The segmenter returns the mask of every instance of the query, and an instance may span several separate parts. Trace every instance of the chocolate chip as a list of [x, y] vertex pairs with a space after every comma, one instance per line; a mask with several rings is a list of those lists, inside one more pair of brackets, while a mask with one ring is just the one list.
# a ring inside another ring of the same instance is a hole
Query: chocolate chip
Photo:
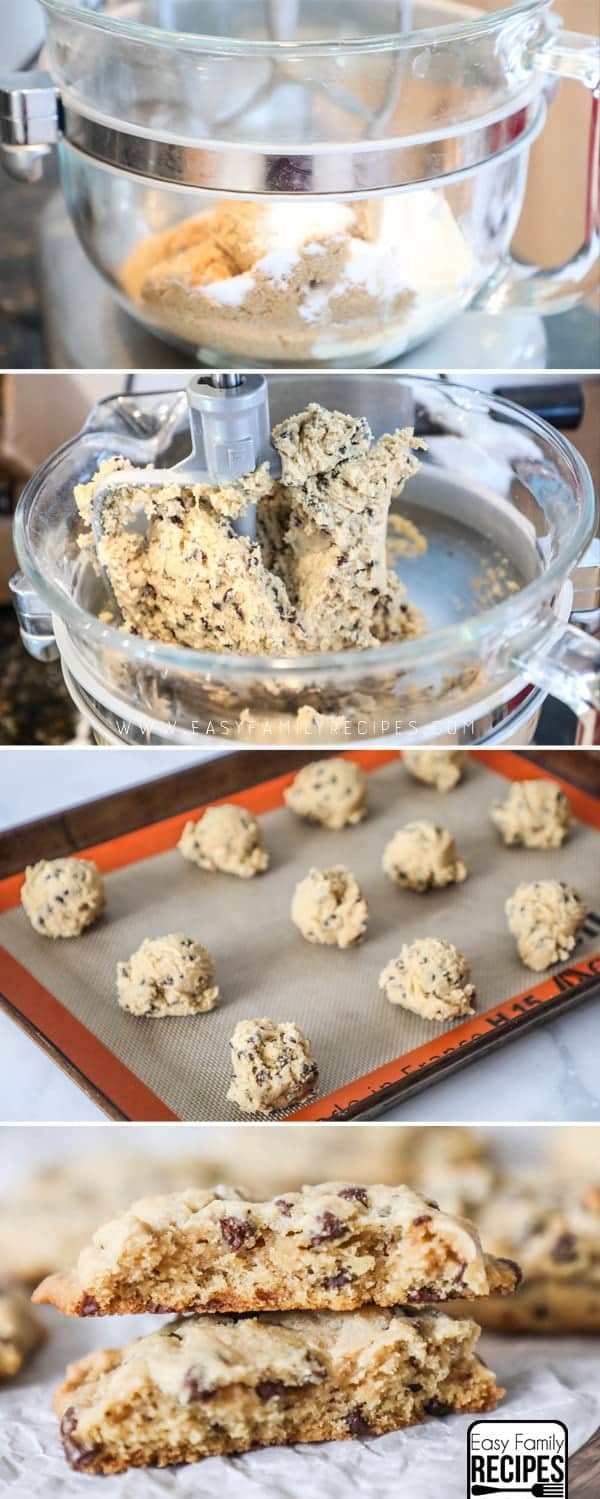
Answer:
[[438, 1417], [444, 1417], [452, 1412], [452, 1406], [439, 1400], [434, 1397], [426, 1403], [425, 1410], [428, 1415]]
[[374, 1434], [373, 1429], [365, 1418], [361, 1407], [356, 1407], [345, 1419], [346, 1426], [350, 1434], [355, 1437], [366, 1437]]
[[440, 1298], [440, 1293], [436, 1288], [429, 1286], [425, 1286], [412, 1291], [407, 1294], [407, 1302], [415, 1304], [437, 1302]]
[[431, 1214], [421, 1214], [421, 1215], [413, 1219], [413, 1226], [418, 1226], [425, 1223], [432, 1221], [432, 1217]]
[[515, 1273], [515, 1289], [521, 1284], [523, 1277], [523, 1273], [517, 1262], [505, 1257], [498, 1257], [498, 1262], [507, 1266]]
[[334, 1214], [331, 1211], [327, 1210], [317, 1217], [317, 1222], [322, 1225], [321, 1232], [313, 1236], [310, 1242], [310, 1247], [316, 1247], [323, 1243], [340, 1238], [346, 1233], [346, 1225]]
[[286, 1217], [291, 1216], [293, 1204], [283, 1198], [275, 1199], [275, 1205], [279, 1208], [281, 1213]]
[[79, 1315], [84, 1316], [94, 1316], [99, 1314], [100, 1310], [99, 1305], [95, 1297], [87, 1293], [84, 1293], [79, 1308]]
[[350, 1186], [342, 1188], [338, 1195], [343, 1199], [360, 1201], [367, 1208], [369, 1204], [367, 1191], [364, 1187], [356, 1186]]
[[90, 1466], [101, 1451], [100, 1447], [82, 1448], [78, 1447], [71, 1439], [67, 1438], [63, 1440], [63, 1446], [66, 1457], [70, 1465], [74, 1470], [79, 1471], [84, 1470]]
[[230, 1248], [236, 1251], [242, 1248], [245, 1243], [255, 1235], [254, 1226], [250, 1220], [243, 1220], [232, 1217], [225, 1217], [220, 1220], [220, 1229], [223, 1238]]
[[558, 1237], [550, 1251], [550, 1256], [553, 1261], [559, 1263], [567, 1263], [577, 1259], [577, 1243], [574, 1235], [569, 1232], [565, 1232]]
[[286, 1388], [283, 1382], [279, 1381], [259, 1381], [255, 1387], [257, 1395], [262, 1402], [266, 1402], [284, 1393]]
[[68, 1407], [63, 1414], [60, 1424], [60, 1433], [63, 1438], [70, 1436], [74, 1433], [77, 1428], [78, 1420], [76, 1412], [74, 1407]]
[[190, 1403], [200, 1401], [208, 1400], [216, 1392], [202, 1384], [202, 1372], [198, 1366], [193, 1366], [186, 1372], [183, 1383], [184, 1388], [188, 1395]]
[[337, 1274], [325, 1278], [322, 1283], [323, 1288], [330, 1290], [339, 1289], [347, 1285], [351, 1282], [352, 1278], [350, 1271], [343, 1267]]
[[73, 1469], [78, 1470], [85, 1469], [94, 1459], [100, 1451], [99, 1447], [84, 1448], [80, 1446], [72, 1439], [78, 1424], [78, 1419], [74, 1407], [68, 1407], [63, 1414], [60, 1424], [60, 1432], [66, 1457]]

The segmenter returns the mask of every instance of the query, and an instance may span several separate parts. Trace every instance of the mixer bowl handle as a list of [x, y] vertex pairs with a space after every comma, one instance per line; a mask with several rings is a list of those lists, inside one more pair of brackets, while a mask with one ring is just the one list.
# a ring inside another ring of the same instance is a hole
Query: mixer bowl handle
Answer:
[[[549, 609], [538, 623], [540, 631], [532, 648], [513, 654], [511, 663], [536, 686], [557, 698], [571, 708], [578, 718], [577, 743], [582, 744], [600, 744], [600, 641], [575, 624], [559, 622]], [[549, 618], [552, 622], [548, 629]]]
[[569, 310], [592, 293], [600, 283], [600, 50], [595, 37], [559, 30], [532, 58], [532, 68], [555, 80], [564, 78], [576, 81], [592, 93], [587, 170], [587, 193], [585, 239], [572, 258], [560, 266], [548, 269], [519, 261], [508, 253], [471, 305], [483, 311], [497, 313], [507, 308], [530, 309], [543, 315]]

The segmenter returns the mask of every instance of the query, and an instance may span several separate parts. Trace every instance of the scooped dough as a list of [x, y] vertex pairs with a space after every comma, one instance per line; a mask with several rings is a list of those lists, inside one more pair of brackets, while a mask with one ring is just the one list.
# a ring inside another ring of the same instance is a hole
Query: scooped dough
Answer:
[[[80, 540], [95, 559], [96, 545], [90, 524], [96, 490], [119, 467], [128, 471], [132, 481], [104, 499], [97, 555], [107, 572], [127, 630], [143, 637], [216, 652], [270, 656], [363, 648], [424, 633], [423, 615], [406, 600], [404, 587], [386, 562], [388, 508], [419, 464], [413, 449], [423, 446], [408, 427], [373, 442], [367, 422], [314, 404], [277, 427], [272, 438], [282, 460], [282, 480], [273, 478], [267, 464], [234, 482], [218, 486], [169, 484], [160, 489], [136, 490], [137, 469], [119, 459], [105, 460], [94, 479], [75, 488], [75, 500], [87, 533]], [[257, 506], [256, 541], [237, 533], [233, 525], [253, 503]], [[143, 508], [146, 527], [127, 527]]]
[[266, 1114], [295, 1107], [313, 1093], [318, 1081], [318, 1070], [312, 1055], [310, 1042], [293, 1022], [278, 1024], [267, 1018], [257, 1020], [244, 1021], [237, 1023], [230, 1043], [234, 1078], [226, 1097], [243, 1112], [250, 1114]]
[[267, 869], [269, 861], [268, 854], [264, 846], [260, 825], [245, 808], [232, 804], [226, 804], [209, 808], [199, 821], [187, 821], [177, 847], [184, 857], [205, 870], [219, 871], [247, 879]]
[[438, 939], [418, 939], [409, 945], [403, 945], [399, 956], [388, 964], [380, 974], [379, 985], [390, 1002], [430, 1019], [444, 1020], [475, 1012], [471, 1001], [475, 994], [475, 987], [469, 982], [470, 968], [465, 955], [451, 943]]
[[27, 868], [21, 892], [21, 902], [32, 925], [38, 933], [53, 939], [78, 937], [99, 918], [105, 907], [105, 893], [102, 879], [95, 863], [89, 860], [67, 857], [49, 861], [43, 860]]
[[467, 758], [466, 752], [457, 750], [434, 749], [418, 750], [405, 750], [403, 754], [403, 763], [408, 772], [416, 779], [426, 784], [431, 785], [444, 792], [455, 788], [462, 778]]
[[216, 984], [213, 958], [208, 949], [182, 934], [170, 934], [162, 938], [146, 939], [127, 962], [119, 962], [117, 968], [117, 984], [119, 1005], [132, 1014], [158, 1017], [191, 1015], [212, 1010], [219, 1000], [219, 990]]
[[509, 929], [516, 939], [518, 951], [525, 965], [535, 971], [541, 971], [560, 961], [567, 959], [576, 945], [589, 909], [573, 887], [562, 882], [551, 880], [519, 884], [506, 904]]
[[297, 884], [292, 901], [291, 912], [292, 920], [308, 942], [347, 948], [360, 942], [366, 931], [368, 918], [368, 906], [354, 875], [341, 864], [325, 870], [311, 869], [307, 877]]
[[565, 794], [553, 780], [535, 780], [527, 782], [514, 782], [505, 800], [495, 804], [491, 811], [491, 818], [500, 831], [505, 845], [542, 849], [560, 848], [571, 831], [573, 820], [569, 803]]
[[288, 807], [298, 816], [314, 823], [318, 823], [333, 831], [360, 822], [367, 815], [367, 778], [361, 767], [354, 762], [340, 757], [333, 757], [328, 759], [311, 763], [301, 769], [296, 776], [291, 786], [284, 791], [284, 799]]
[[453, 837], [450, 832], [427, 821], [419, 821], [408, 824], [397, 831], [384, 850], [383, 869], [393, 883], [420, 893], [465, 880], [467, 876], [466, 864], [458, 856]]

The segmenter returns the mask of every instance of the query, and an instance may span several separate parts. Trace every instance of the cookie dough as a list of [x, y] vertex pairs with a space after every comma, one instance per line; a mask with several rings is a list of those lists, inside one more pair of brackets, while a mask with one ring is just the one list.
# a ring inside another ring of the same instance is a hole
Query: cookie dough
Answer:
[[296, 885], [291, 908], [291, 919], [308, 942], [347, 948], [360, 942], [366, 932], [368, 917], [367, 903], [353, 874], [341, 864], [325, 870], [311, 869], [307, 877]]
[[383, 863], [384, 872], [393, 883], [420, 893], [464, 881], [468, 875], [466, 865], [458, 856], [453, 837], [450, 832], [427, 821], [418, 821], [407, 825], [397, 831], [384, 850]]
[[122, 1008], [133, 1014], [158, 1017], [191, 1015], [212, 1010], [218, 1004], [219, 990], [216, 984], [213, 958], [207, 948], [182, 934], [170, 934], [162, 938], [146, 939], [127, 962], [119, 962], [117, 966], [117, 980], [118, 1000]]
[[28, 1360], [34, 1350], [44, 1342], [47, 1336], [45, 1330], [33, 1311], [28, 1298], [22, 1291], [14, 1289], [0, 1289], [0, 1380], [11, 1378], [17, 1374]]
[[66, 1459], [79, 1474], [117, 1474], [129, 1468], [195, 1462], [206, 1456], [288, 1444], [371, 1437], [451, 1413], [492, 1411], [504, 1393], [474, 1352], [479, 1330], [471, 1319], [454, 1320], [440, 1312], [408, 1313], [400, 1307], [385, 1311], [369, 1308], [344, 1316], [328, 1313], [272, 1313], [237, 1321], [217, 1316], [183, 1319], [118, 1349], [94, 1352], [71, 1366], [54, 1400]]
[[404, 944], [398, 957], [389, 962], [380, 974], [379, 985], [388, 1000], [426, 1018], [442, 1021], [475, 1012], [471, 1002], [475, 995], [475, 987], [469, 982], [470, 966], [464, 954], [450, 942], [437, 939], [418, 939], [410, 944]]
[[78, 937], [100, 917], [105, 907], [105, 893], [102, 878], [93, 861], [71, 857], [67, 857], [49, 861], [43, 860], [27, 868], [21, 892], [21, 902], [32, 926], [38, 933], [53, 939]]
[[351, 1179], [284, 1192], [269, 1200], [248, 1200], [195, 1190], [141, 1199], [115, 1221], [100, 1227], [70, 1273], [49, 1277], [34, 1293], [33, 1301], [55, 1305], [66, 1315], [118, 1315], [163, 1310], [178, 1312], [253, 1312], [264, 1308], [349, 1311], [368, 1303], [383, 1306], [447, 1302], [458, 1294], [469, 1300], [512, 1293], [520, 1279], [517, 1265], [487, 1254], [472, 1223], [445, 1213], [406, 1186], [365, 1188]]
[[338, 830], [361, 821], [367, 816], [367, 778], [361, 767], [354, 762], [340, 757], [332, 757], [306, 765], [299, 771], [291, 785], [284, 790], [284, 799], [288, 807], [298, 816], [310, 822], [319, 824], [331, 830]]
[[[131, 473], [131, 482], [106, 498], [103, 507], [103, 535], [96, 552], [109, 577], [126, 629], [143, 637], [216, 652], [272, 656], [363, 648], [424, 633], [423, 615], [406, 600], [404, 587], [387, 565], [386, 544], [388, 509], [418, 465], [414, 450], [422, 445], [409, 428], [384, 436], [374, 443], [367, 422], [313, 404], [275, 429], [273, 440], [281, 455], [283, 471], [300, 483], [272, 478], [267, 464], [237, 481], [222, 486], [170, 484], [159, 490], [136, 490], [136, 470], [116, 459], [106, 460], [93, 480], [75, 487], [75, 500], [86, 532], [79, 540], [97, 563], [90, 519], [96, 490], [119, 466]], [[257, 540], [239, 535], [232, 525], [253, 502], [257, 505]], [[147, 527], [126, 527], [143, 505]]]
[[310, 403], [304, 412], [290, 417], [273, 428], [272, 441], [281, 459], [281, 476], [283, 485], [301, 487], [308, 484], [317, 475], [330, 474], [348, 459], [366, 458], [372, 439], [369, 425], [365, 418], [356, 418], [340, 412], [331, 413], [317, 403]]
[[245, 808], [231, 803], [207, 809], [200, 821], [187, 821], [177, 847], [184, 857], [205, 870], [220, 871], [242, 878], [250, 878], [267, 869], [269, 861], [268, 854], [264, 846], [260, 825]]
[[295, 1107], [311, 1095], [318, 1083], [318, 1069], [313, 1057], [309, 1040], [293, 1022], [278, 1024], [267, 1018], [237, 1023], [230, 1044], [234, 1078], [226, 1097], [245, 1114], [267, 1114]]
[[462, 779], [467, 758], [466, 752], [457, 750], [434, 749], [420, 750], [405, 750], [403, 754], [403, 763], [408, 772], [417, 780], [445, 792], [455, 788]]
[[550, 780], [535, 780], [523, 782], [516, 782], [512, 785], [506, 798], [493, 806], [490, 816], [500, 832], [505, 845], [541, 849], [552, 849], [561, 847], [572, 829], [573, 821], [569, 802], [565, 794], [555, 782]]
[[562, 882], [551, 880], [520, 884], [506, 903], [506, 912], [510, 931], [515, 938], [521, 959], [526, 966], [535, 971], [541, 971], [569, 957], [578, 940], [589, 909], [573, 887]]

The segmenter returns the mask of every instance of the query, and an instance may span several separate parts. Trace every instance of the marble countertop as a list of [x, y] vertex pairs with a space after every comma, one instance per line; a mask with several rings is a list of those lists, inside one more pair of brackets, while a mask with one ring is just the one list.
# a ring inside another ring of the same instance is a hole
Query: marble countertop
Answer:
[[[385, 1114], [385, 1122], [555, 1122], [600, 1121], [600, 1081], [597, 1065], [598, 1033], [597, 1001], [585, 999], [577, 1008], [456, 1073]], [[140, 749], [114, 749], [101, 754], [94, 750], [45, 749], [42, 774], [27, 775], [27, 760], [36, 750], [3, 751], [0, 769], [0, 832], [20, 823], [168, 773], [183, 765], [200, 763], [211, 752]], [[7, 1121], [100, 1122], [105, 1116], [10, 1018], [0, 1012], [0, 1119]]]

